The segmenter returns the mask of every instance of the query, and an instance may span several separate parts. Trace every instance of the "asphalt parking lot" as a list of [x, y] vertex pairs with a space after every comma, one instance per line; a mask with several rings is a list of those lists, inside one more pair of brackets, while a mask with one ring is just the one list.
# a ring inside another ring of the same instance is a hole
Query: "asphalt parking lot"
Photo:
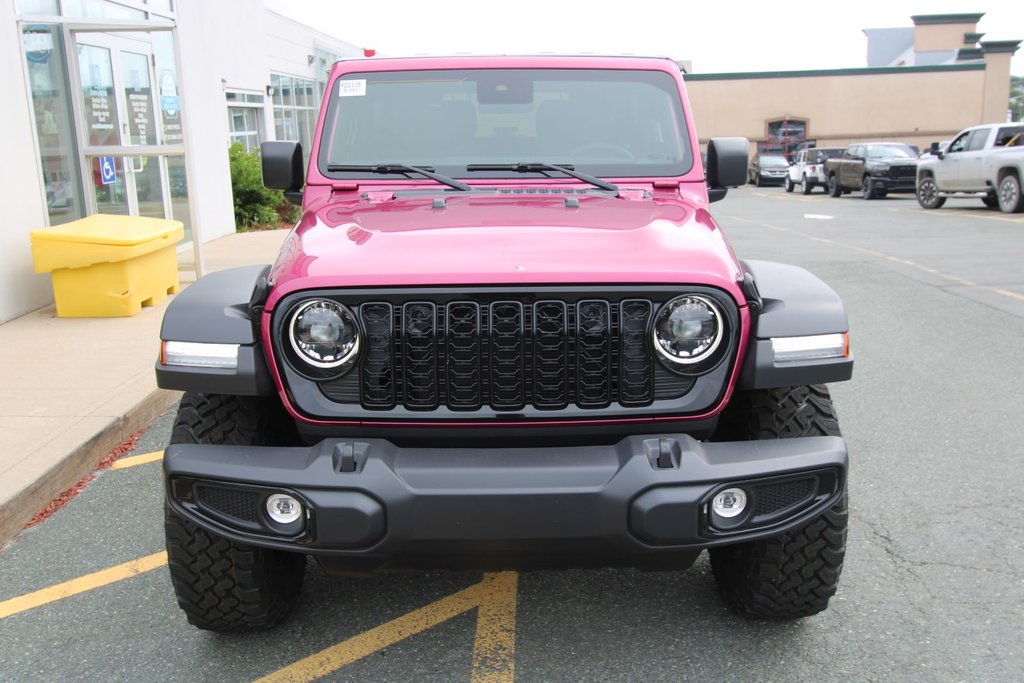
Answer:
[[150, 426], [117, 469], [104, 470], [68, 505], [0, 551], [0, 680], [375, 680], [570, 681], [625, 680], [821, 681], [1019, 681], [1024, 667], [1024, 565], [1024, 504], [1014, 491], [1024, 476], [1024, 427], [1018, 415], [1024, 377], [1024, 216], [985, 209], [978, 200], [951, 200], [939, 211], [923, 211], [909, 194], [877, 200], [786, 194], [780, 187], [732, 190], [712, 211], [741, 257], [790, 262], [806, 267], [832, 285], [846, 301], [856, 362], [853, 381], [831, 387], [851, 455], [851, 517], [847, 559], [838, 593], [826, 613], [797, 622], [765, 623], [737, 618], [719, 602], [706, 558], [686, 572], [646, 573], [630, 570], [500, 573], [396, 573], [363, 578], [328, 579], [311, 562], [298, 608], [285, 624], [270, 632], [236, 637], [200, 632], [186, 623], [174, 600], [163, 553], [159, 454], [169, 438], [170, 414]]

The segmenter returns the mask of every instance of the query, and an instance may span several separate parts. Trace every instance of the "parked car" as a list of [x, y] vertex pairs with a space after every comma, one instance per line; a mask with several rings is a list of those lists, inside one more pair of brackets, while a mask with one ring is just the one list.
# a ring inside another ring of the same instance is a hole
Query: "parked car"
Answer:
[[759, 187], [772, 184], [779, 185], [783, 184], [786, 177], [788, 162], [784, 156], [775, 154], [756, 154], [752, 159], [749, 166], [748, 175], [749, 182]]
[[1024, 211], [1024, 195], [1021, 184], [1024, 177], [1024, 124], [988, 124], [965, 129], [943, 150], [939, 143], [933, 143], [931, 156], [920, 160], [917, 169], [917, 201], [924, 209], [940, 208], [948, 197], [977, 197], [987, 206], [1008, 213]]
[[[838, 294], [807, 270], [773, 262], [739, 260], [707, 209], [746, 179], [749, 144], [744, 138], [711, 138], [704, 170], [681, 73], [672, 59], [542, 56], [339, 60], [330, 72], [307, 165], [299, 143], [276, 141], [262, 144], [262, 179], [304, 210], [274, 263], [207, 274], [174, 298], [163, 319], [158, 386], [184, 391], [163, 463], [168, 567], [179, 605], [196, 627], [220, 631], [264, 630], [283, 620], [298, 598], [309, 555], [337, 575], [401, 567], [492, 568], [625, 565], [684, 570], [706, 549], [721, 595], [741, 614], [761, 618], [798, 618], [822, 611], [836, 590], [845, 554], [847, 452], [825, 383], [851, 378], [847, 315]], [[526, 137], [534, 157], [522, 158]]]
[[880, 198], [891, 192], [914, 192], [915, 188], [918, 151], [914, 148], [903, 143], [873, 142], [850, 144], [841, 157], [827, 160], [825, 165], [829, 194], [835, 198], [859, 188], [864, 199]]
[[786, 192], [791, 192], [797, 186], [804, 195], [810, 194], [814, 187], [821, 186], [827, 189], [827, 177], [825, 173], [825, 163], [828, 159], [841, 157], [846, 149], [839, 147], [825, 147], [821, 148], [804, 148], [797, 151], [794, 156], [785, 179], [784, 185]]

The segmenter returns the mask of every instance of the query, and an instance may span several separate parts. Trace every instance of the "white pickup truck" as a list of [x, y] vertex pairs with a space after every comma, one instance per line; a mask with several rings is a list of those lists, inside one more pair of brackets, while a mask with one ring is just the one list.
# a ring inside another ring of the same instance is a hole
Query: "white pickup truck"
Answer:
[[937, 143], [933, 143], [930, 156], [925, 156], [919, 161], [917, 169], [916, 195], [920, 206], [926, 209], [936, 209], [942, 206], [948, 197], [978, 197], [990, 208], [997, 208], [1006, 213], [1024, 212], [1024, 194], [1021, 189], [1024, 178], [1024, 123], [977, 125], [964, 130], [954, 138], [943, 151]]

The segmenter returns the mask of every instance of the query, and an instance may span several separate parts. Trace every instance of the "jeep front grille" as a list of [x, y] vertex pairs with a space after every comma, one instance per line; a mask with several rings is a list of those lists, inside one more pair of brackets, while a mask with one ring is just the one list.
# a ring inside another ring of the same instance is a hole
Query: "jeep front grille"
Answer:
[[695, 380], [670, 373], [653, 359], [649, 340], [651, 321], [659, 303], [642, 298], [604, 299], [541, 299], [519, 296], [512, 298], [436, 301], [372, 301], [350, 306], [360, 319], [365, 334], [362, 361], [346, 377], [319, 383], [324, 395], [337, 403], [358, 403], [367, 410], [387, 410], [397, 407], [423, 412], [442, 407], [457, 411], [472, 411], [487, 407], [495, 411], [518, 411], [529, 405], [538, 410], [558, 410], [570, 407], [597, 409], [617, 403], [624, 407], [646, 407], [656, 400], [678, 398], [691, 389]]

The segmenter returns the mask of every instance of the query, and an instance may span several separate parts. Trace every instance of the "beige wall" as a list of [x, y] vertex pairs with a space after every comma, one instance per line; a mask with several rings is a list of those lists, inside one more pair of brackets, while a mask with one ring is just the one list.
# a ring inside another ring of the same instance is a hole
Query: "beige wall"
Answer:
[[745, 136], [753, 142], [766, 140], [768, 120], [787, 118], [807, 121], [807, 138], [817, 140], [818, 145], [842, 146], [855, 141], [878, 140], [897, 140], [924, 147], [933, 141], [946, 140], [968, 125], [1004, 121], [1009, 90], [1009, 55], [993, 55], [985, 70], [941, 70], [847, 74], [828, 74], [770, 78], [687, 80], [687, 89], [701, 143], [718, 136]]
[[964, 46], [964, 33], [976, 33], [976, 23], [961, 23], [959, 24], [943, 24], [919, 25], [915, 26], [914, 39], [914, 51], [919, 52], [926, 52], [958, 49]]
[[983, 111], [984, 123], [993, 123], [1005, 121], [1007, 116], [1010, 87], [1009, 77], [1012, 54], [1001, 52], [999, 53], [987, 53], [985, 57], [987, 66], [986, 72]]

